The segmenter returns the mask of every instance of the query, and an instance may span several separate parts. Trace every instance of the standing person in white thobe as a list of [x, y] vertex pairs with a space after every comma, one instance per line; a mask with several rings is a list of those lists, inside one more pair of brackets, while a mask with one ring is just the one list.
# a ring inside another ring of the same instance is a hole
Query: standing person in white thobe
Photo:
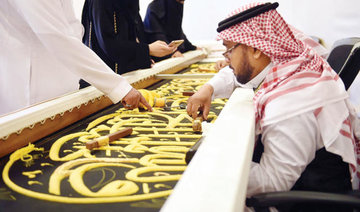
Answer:
[[0, 103], [0, 114], [8, 113], [48, 99], [56, 97], [78, 89], [78, 82], [81, 77], [103, 92], [115, 103], [121, 100], [128, 109], [136, 108], [141, 102], [151, 110], [150, 106], [141, 94], [129, 84], [125, 78], [116, 74], [94, 53], [81, 42], [83, 31], [82, 25], [75, 17], [71, 0], [0, 0]]

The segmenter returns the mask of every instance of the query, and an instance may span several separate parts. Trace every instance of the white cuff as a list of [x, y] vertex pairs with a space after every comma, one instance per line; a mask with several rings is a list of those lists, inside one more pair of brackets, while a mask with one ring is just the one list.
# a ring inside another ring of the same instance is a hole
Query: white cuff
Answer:
[[108, 94], [107, 95], [114, 104], [117, 103], [129, 93], [132, 88], [132, 87], [129, 83], [125, 82], [122, 82], [117, 86]]

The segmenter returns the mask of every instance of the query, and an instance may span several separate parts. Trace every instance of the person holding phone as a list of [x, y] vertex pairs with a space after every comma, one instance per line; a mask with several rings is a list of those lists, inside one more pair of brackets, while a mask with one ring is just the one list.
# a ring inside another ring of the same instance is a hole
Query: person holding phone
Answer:
[[[152, 64], [151, 56], [162, 57], [173, 53], [177, 47], [170, 47], [163, 41], [155, 41], [149, 44], [145, 42], [143, 22], [139, 13], [139, 0], [109, 0], [105, 1], [101, 0], [85, 0], [82, 15], [82, 23], [85, 29], [85, 33], [83, 39], [84, 44], [93, 50], [112, 70], [118, 74], [122, 74], [133, 70], [150, 68]], [[85, 87], [89, 85], [85, 80], [80, 80], [80, 88]]]
[[[144, 21], [145, 33], [148, 44], [157, 40], [161, 40], [167, 43], [169, 43], [174, 40], [184, 40], [184, 43], [178, 47], [177, 51], [171, 57], [180, 57], [184, 52], [197, 49], [187, 38], [183, 31], [182, 26], [184, 0], [153, 0], [148, 6], [146, 14]], [[169, 56], [164, 57], [154, 57], [153, 60], [157, 61], [168, 58]]]

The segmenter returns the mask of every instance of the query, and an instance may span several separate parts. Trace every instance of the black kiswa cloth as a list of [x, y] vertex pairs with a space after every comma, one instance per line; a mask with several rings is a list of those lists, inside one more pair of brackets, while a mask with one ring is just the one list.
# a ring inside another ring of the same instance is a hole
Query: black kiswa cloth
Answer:
[[274, 3], [267, 3], [260, 5], [254, 7], [239, 13], [224, 20], [220, 22], [219, 22], [217, 30], [217, 32], [220, 32], [236, 24], [240, 23], [249, 19], [257, 16], [270, 10], [275, 9], [280, 5], [276, 2]]

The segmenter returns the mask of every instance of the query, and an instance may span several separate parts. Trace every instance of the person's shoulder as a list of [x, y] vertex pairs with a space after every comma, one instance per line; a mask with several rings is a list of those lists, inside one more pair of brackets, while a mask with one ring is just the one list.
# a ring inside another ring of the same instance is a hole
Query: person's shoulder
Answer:
[[161, 2], [163, 1], [155, 0], [153, 1], [149, 4], [147, 9], [150, 14], [159, 17], [157, 18], [162, 18], [164, 17], [166, 12], [165, 13], [165, 8], [163, 3]]
[[101, 9], [106, 8], [112, 8], [116, 6], [116, 1], [114, 0], [86, 0], [87, 3], [93, 8]]

